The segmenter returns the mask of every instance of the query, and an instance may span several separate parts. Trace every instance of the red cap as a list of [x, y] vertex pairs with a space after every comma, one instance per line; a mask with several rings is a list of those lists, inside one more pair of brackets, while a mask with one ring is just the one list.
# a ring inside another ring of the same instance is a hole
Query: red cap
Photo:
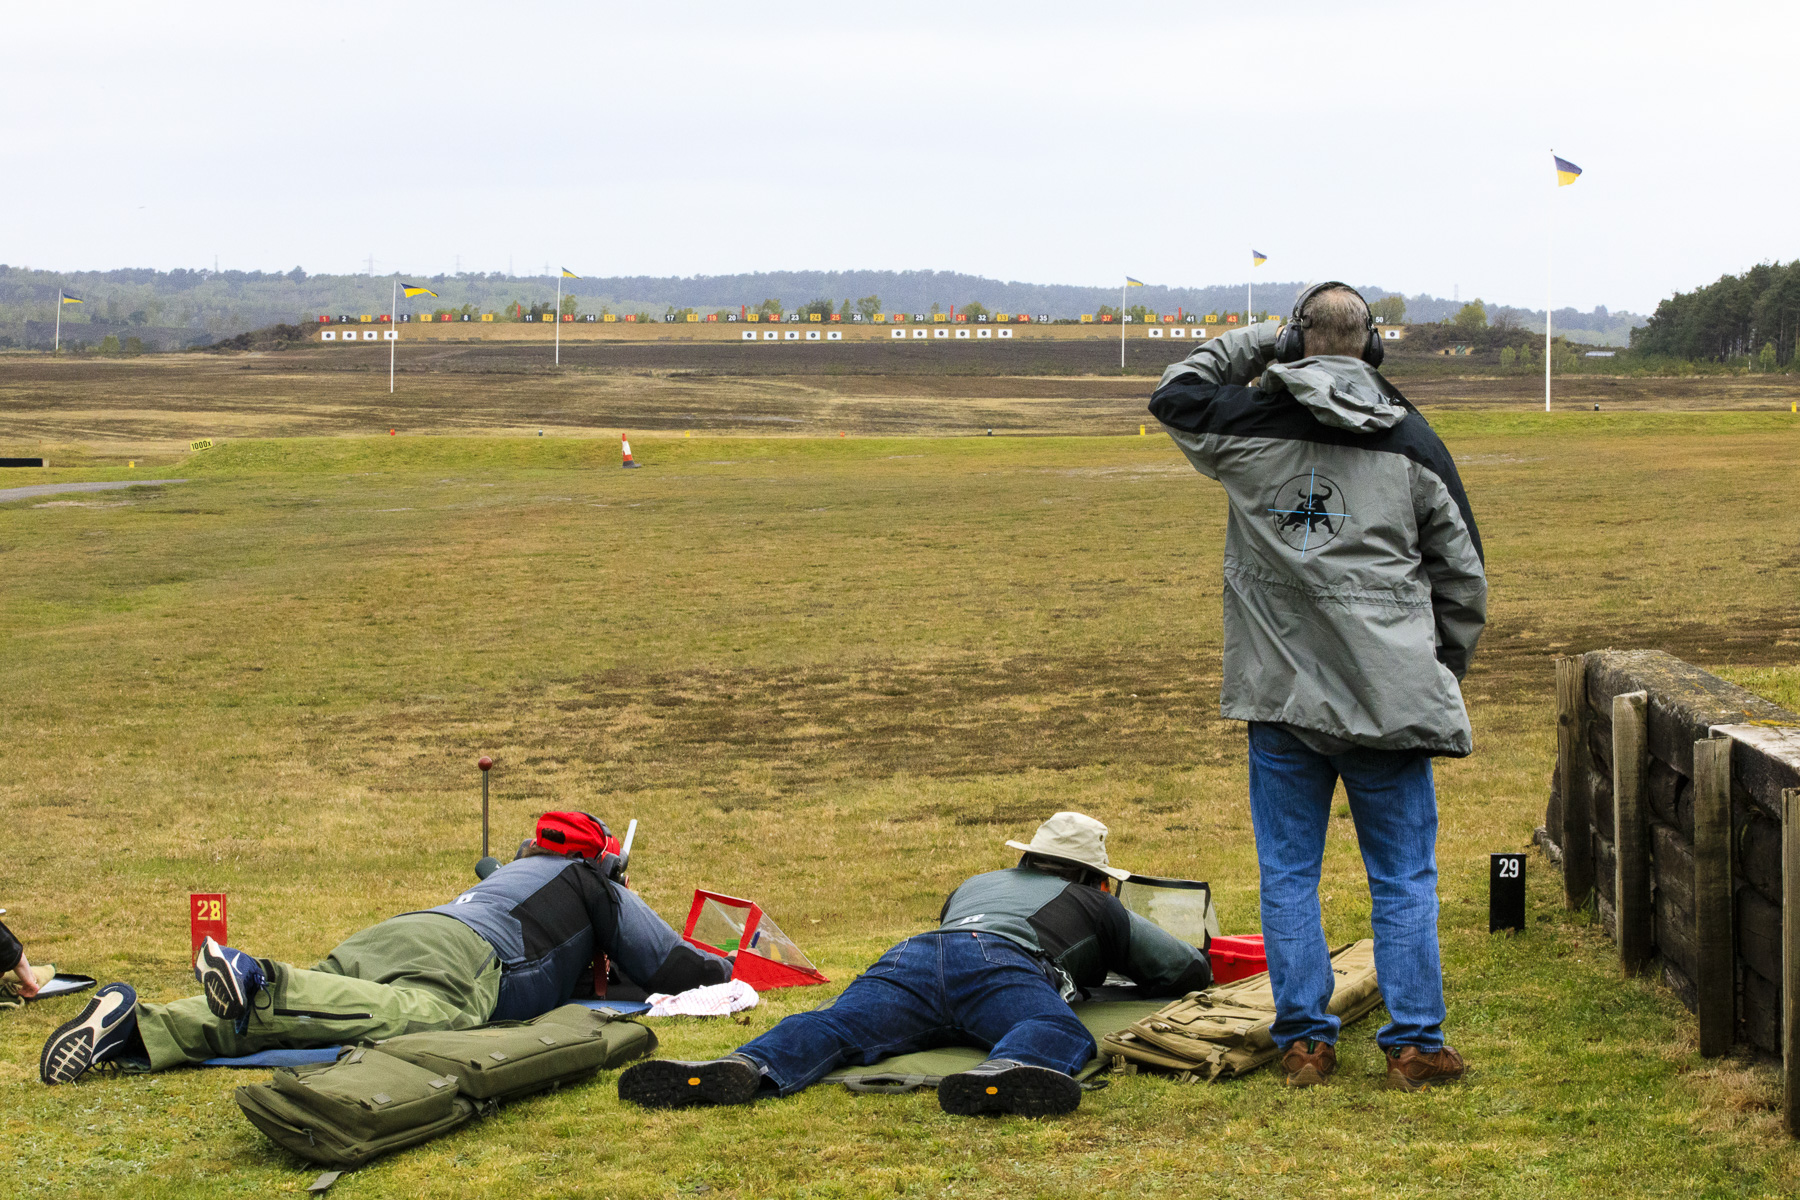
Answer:
[[585, 858], [598, 858], [601, 854], [618, 854], [622, 846], [601, 821], [586, 812], [545, 812], [539, 817], [533, 839], [542, 849], [554, 853]]

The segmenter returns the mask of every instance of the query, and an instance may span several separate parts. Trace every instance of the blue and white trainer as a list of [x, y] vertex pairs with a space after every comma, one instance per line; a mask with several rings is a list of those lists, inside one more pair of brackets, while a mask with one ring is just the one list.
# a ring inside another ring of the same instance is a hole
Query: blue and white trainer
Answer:
[[94, 1066], [112, 1060], [131, 1042], [137, 1027], [135, 990], [126, 983], [112, 983], [100, 989], [77, 1017], [58, 1028], [45, 1043], [40, 1058], [40, 1078], [47, 1086], [72, 1082]]
[[212, 937], [204, 939], [194, 964], [194, 973], [204, 990], [209, 1010], [223, 1020], [241, 1022], [247, 1017], [252, 1001], [267, 981], [258, 961], [242, 951], [220, 946]]

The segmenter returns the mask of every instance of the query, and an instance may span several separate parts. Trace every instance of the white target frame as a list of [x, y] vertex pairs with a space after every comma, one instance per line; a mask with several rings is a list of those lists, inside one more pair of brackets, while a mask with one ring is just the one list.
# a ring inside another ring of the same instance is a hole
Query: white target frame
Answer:
[[1161, 338], [1163, 335], [1163, 330], [1159, 327], [1150, 327], [1147, 331], [1149, 337], [1154, 338]]
[[1002, 328], [997, 331], [997, 337], [1005, 339], [1009, 339], [1013, 337], [1013, 330], [1009, 328]]
[[386, 330], [382, 332], [382, 340], [396, 341], [399, 340], [397, 330]]
[[771, 342], [779, 340], [779, 331], [770, 330], [763, 333], [763, 340]]
[[796, 330], [784, 331], [784, 336], [783, 340], [789, 341], [800, 340], [800, 332]]
[[950, 330], [946, 327], [941, 327], [933, 330], [932, 332], [935, 337], [939, 339], [948, 339], [950, 335]]
[[810, 341], [817, 341], [822, 340], [821, 330], [807, 330], [805, 333], [805, 340]]
[[757, 341], [757, 333], [754, 331], [747, 330], [742, 332], [741, 336], [741, 340], [746, 341]]
[[913, 330], [912, 335], [914, 339], [924, 339], [929, 336], [928, 331], [923, 328], [918, 328]]
[[896, 327], [891, 330], [891, 339], [904, 340], [907, 336], [907, 332], [905, 328]]
[[833, 341], [841, 341], [843, 337], [842, 331], [833, 331], [826, 332], [826, 340]]
[[337, 341], [337, 335], [335, 331], [329, 330], [325, 330], [320, 333], [321, 341]]
[[967, 339], [971, 337], [971, 331], [967, 329], [955, 329], [954, 336], [958, 339]]

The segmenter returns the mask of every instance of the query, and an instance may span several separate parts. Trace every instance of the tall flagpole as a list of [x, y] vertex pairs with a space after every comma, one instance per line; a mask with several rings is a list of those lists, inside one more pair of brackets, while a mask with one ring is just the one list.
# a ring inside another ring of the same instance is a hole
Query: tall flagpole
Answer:
[[53, 345], [53, 355], [59, 353], [60, 339], [60, 313], [63, 306], [64, 291], [59, 287], [59, 293], [56, 314], [55, 339]]
[[1122, 371], [1125, 366], [1125, 336], [1124, 323], [1127, 288], [1128, 284], [1122, 284], [1121, 291], [1120, 322], [1120, 364]]
[[390, 341], [390, 394], [394, 394], [395, 386], [395, 358], [397, 350], [397, 315], [397, 295], [398, 279], [397, 274], [393, 284], [393, 294], [390, 305], [389, 323], [390, 327], [387, 333], [395, 340]]
[[555, 350], [555, 364], [560, 366], [560, 333], [561, 315], [560, 310], [561, 288], [561, 278], [560, 267], [557, 282], [558, 289], [556, 307], [554, 314], [556, 343]]
[[1552, 330], [1553, 310], [1552, 306], [1554, 217], [1555, 193], [1551, 194], [1551, 207], [1547, 221], [1546, 248], [1546, 324], [1544, 361], [1545, 413], [1551, 412], [1551, 392]]

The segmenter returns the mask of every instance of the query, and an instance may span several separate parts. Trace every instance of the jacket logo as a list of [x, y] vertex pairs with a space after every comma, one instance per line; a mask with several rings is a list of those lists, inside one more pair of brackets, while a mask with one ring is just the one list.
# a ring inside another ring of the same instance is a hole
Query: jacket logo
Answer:
[[1287, 546], [1305, 553], [1329, 543], [1340, 533], [1349, 515], [1340, 486], [1315, 470], [1292, 478], [1278, 489], [1275, 503], [1268, 509], [1277, 535]]

